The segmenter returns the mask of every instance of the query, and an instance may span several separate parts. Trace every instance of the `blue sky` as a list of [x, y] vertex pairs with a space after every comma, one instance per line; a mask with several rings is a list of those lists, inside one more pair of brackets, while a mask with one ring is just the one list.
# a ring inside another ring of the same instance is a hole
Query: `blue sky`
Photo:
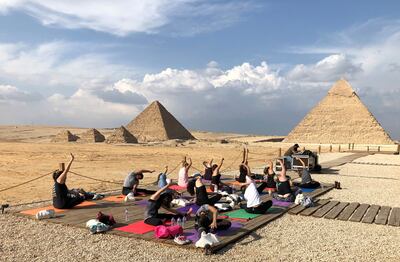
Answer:
[[144, 108], [149, 101], [158, 99], [190, 129], [285, 135], [323, 97], [330, 86], [341, 77], [347, 78], [367, 105], [393, 138], [399, 138], [400, 123], [393, 121], [398, 115], [400, 107], [395, 98], [399, 95], [400, 49], [400, 3], [396, 1], [254, 1], [155, 0], [151, 1], [129, 0], [125, 1], [81, 0], [78, 5], [66, 0], [6, 0], [0, 2], [0, 124], [48, 124], [105, 127], [125, 124]]

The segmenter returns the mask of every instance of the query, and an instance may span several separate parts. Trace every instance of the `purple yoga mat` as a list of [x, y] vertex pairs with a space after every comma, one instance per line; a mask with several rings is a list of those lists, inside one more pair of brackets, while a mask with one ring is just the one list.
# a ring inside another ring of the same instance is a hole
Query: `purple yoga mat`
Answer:
[[[232, 224], [230, 228], [226, 230], [217, 231], [217, 236], [229, 236], [235, 234], [236, 231], [243, 227], [243, 224], [238, 222], [232, 222]], [[185, 230], [184, 232], [184, 236], [185, 236], [194, 243], [198, 241], [199, 239], [199, 235], [196, 229], [192, 229], [188, 230]]]
[[293, 204], [293, 202], [287, 202], [274, 199], [272, 199], [273, 206], [276, 206], [287, 207]]
[[144, 199], [134, 202], [136, 205], [145, 206], [147, 205], [148, 201], [147, 199]]
[[178, 208], [177, 211], [181, 213], [185, 213], [190, 209], [188, 208], [192, 208], [192, 213], [196, 213], [197, 211], [197, 210], [201, 207], [196, 204], [190, 204], [184, 207]]
[[191, 243], [194, 243], [198, 241], [199, 239], [199, 235], [196, 229], [192, 229], [188, 230], [185, 230], [183, 234], [185, 235], [183, 236], [187, 236], [185, 237], [193, 242]]

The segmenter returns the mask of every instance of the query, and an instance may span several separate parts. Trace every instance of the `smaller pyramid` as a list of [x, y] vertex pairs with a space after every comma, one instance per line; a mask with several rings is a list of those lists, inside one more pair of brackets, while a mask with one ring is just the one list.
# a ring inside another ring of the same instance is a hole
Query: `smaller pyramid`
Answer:
[[105, 139], [104, 135], [100, 133], [97, 129], [93, 128], [92, 128], [88, 130], [87, 131], [80, 135], [80, 141], [89, 143], [104, 142], [105, 140]]
[[73, 134], [68, 130], [63, 130], [57, 134], [51, 141], [54, 142], [74, 142], [78, 140], [79, 138], [78, 136]]
[[121, 128], [116, 129], [114, 133], [113, 133], [106, 139], [106, 143], [138, 143], [138, 142], [137, 138], [133, 135], [123, 126], [119, 127]]
[[158, 101], [154, 101], [143, 111], [133, 120], [127, 125], [127, 129], [138, 138], [139, 141], [143, 142], [147, 142], [162, 141], [174, 139], [181, 139], [186, 140], [195, 139], [193, 135]]

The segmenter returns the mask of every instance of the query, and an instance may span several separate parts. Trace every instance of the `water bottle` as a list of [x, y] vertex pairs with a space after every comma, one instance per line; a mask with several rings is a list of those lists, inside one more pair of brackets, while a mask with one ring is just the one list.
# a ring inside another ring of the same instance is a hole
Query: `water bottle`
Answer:
[[125, 220], [126, 222], [129, 221], [129, 213], [127, 208], [125, 208]]
[[214, 184], [214, 192], [217, 193], [218, 191], [218, 186]]
[[184, 228], [186, 222], [186, 218], [185, 215], [182, 219], [182, 228]]
[[174, 218], [172, 218], [171, 221], [171, 226], [174, 226], [176, 223]]
[[177, 220], [177, 225], [182, 226], [181, 219], [179, 217]]

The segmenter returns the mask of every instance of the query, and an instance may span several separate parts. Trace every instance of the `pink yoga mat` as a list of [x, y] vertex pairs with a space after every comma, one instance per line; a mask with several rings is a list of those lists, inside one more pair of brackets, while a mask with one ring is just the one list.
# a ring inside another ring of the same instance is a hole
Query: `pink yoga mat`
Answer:
[[123, 227], [115, 228], [115, 230], [117, 230], [130, 233], [139, 234], [144, 234], [146, 233], [154, 230], [155, 226], [145, 224], [143, 220], [141, 220]]

